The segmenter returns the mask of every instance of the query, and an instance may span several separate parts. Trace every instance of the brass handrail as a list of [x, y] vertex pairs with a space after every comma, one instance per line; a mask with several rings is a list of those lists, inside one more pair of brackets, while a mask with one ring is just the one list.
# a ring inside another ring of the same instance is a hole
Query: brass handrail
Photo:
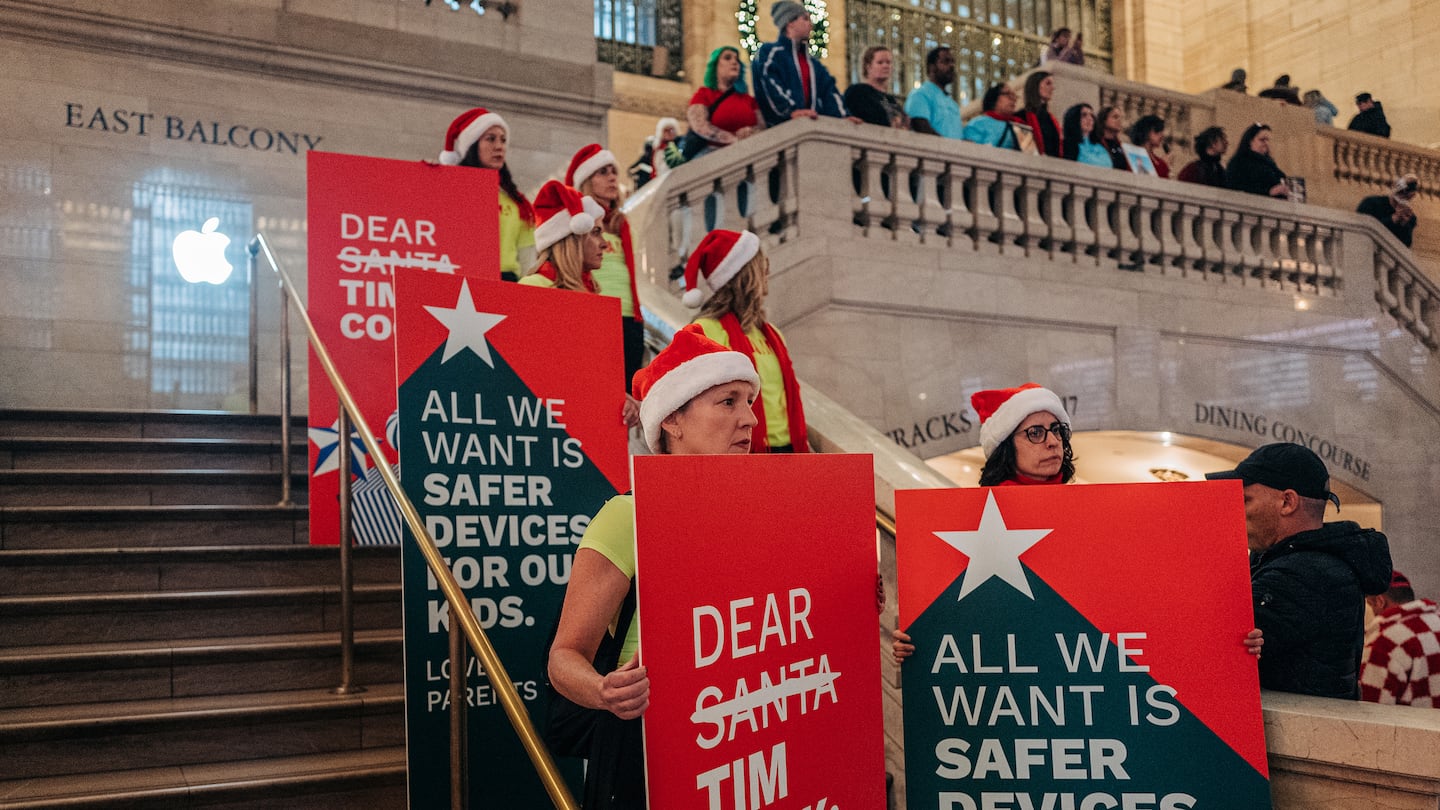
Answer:
[[[451, 621], [458, 619], [468, 642], [475, 651], [509, 719], [557, 810], [579, 810], [558, 770], [550, 753], [533, 726], [521, 698], [498, 655], [470, 606], [466, 597], [427, 531], [417, 509], [403, 491], [390, 465], [380, 462], [376, 467], [387, 489], [395, 500], [447, 602]], [[372, 458], [384, 459], [382, 451], [303, 306], [293, 283], [276, 259], [262, 234], [257, 234], [248, 245], [253, 255], [262, 252], [305, 325], [310, 344], [341, 402], [353, 421], [362, 442]], [[467, 702], [452, 695], [451, 711], [462, 711]], [[451, 661], [451, 671], [464, 665]], [[348, 442], [348, 437], [341, 435], [340, 442]]]

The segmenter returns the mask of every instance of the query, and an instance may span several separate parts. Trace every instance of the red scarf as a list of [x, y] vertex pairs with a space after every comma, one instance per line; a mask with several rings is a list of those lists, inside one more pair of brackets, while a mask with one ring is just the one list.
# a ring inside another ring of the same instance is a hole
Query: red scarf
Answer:
[[[558, 270], [551, 262], [547, 261], [540, 265], [535, 272], [535, 274], [547, 279], [558, 287]], [[594, 283], [591, 272], [587, 270], [582, 273], [582, 278], [586, 292], [598, 293], [598, 289]]]
[[804, 105], [807, 109], [812, 107], [812, 80], [810, 63], [808, 55], [808, 42], [795, 42], [795, 56], [801, 79]]
[[[798, 453], [810, 452], [803, 409], [798, 384], [786, 346], [778, 332], [769, 323], [762, 323], [761, 332], [775, 355], [781, 370], [787, 405], [787, 415], [792, 451]], [[738, 318], [732, 313], [727, 313], [718, 320], [725, 330], [730, 348], [743, 354], [754, 364], [755, 358], [753, 346], [740, 325]], [[763, 399], [757, 398], [755, 411], [758, 422], [752, 430], [752, 453], [769, 452], [767, 422]]]
[[628, 271], [630, 289], [634, 312], [633, 317], [636, 322], [643, 322], [640, 301], [638, 294], [632, 240], [630, 227], [627, 219], [622, 224], [620, 235], [625, 263]]
[[[1031, 128], [1037, 148], [1041, 154], [1046, 154], [1043, 130], [1040, 126], [1038, 113], [1027, 109], [1021, 115], [1021, 120]], [[1058, 143], [1057, 154], [1064, 155], [1064, 143], [1063, 131], [1052, 115], [1051, 120], [1055, 125]]]

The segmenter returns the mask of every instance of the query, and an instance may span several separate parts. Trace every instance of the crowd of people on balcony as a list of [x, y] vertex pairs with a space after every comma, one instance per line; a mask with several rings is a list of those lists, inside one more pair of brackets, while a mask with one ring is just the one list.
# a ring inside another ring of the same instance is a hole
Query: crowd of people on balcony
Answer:
[[[1313, 112], [1317, 124], [1332, 126], [1340, 111], [1319, 89], [1311, 89], [1300, 95], [1298, 88], [1291, 85], [1291, 78], [1287, 73], [1277, 77], [1273, 85], [1257, 93], [1257, 97], [1278, 100], [1286, 104], [1308, 108]], [[1354, 100], [1357, 112], [1348, 124], [1348, 130], [1389, 138], [1391, 131], [1382, 106], [1368, 91], [1356, 95]], [[1231, 80], [1219, 88], [1244, 94], [1248, 91], [1247, 72], [1242, 68], [1236, 68], [1232, 73]]]

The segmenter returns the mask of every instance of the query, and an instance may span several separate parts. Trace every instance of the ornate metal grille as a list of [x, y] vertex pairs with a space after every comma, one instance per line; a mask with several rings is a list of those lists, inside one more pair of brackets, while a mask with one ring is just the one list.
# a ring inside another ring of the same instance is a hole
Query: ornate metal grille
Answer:
[[982, 96], [988, 86], [1010, 79], [1037, 65], [1052, 30], [1065, 26], [1084, 34], [1086, 65], [1109, 73], [1112, 65], [1111, 52], [1110, 0], [848, 0], [846, 11], [848, 22], [847, 56], [851, 82], [860, 82], [863, 52], [872, 45], [884, 45], [892, 50], [895, 61], [891, 91], [903, 97], [926, 81], [924, 61], [926, 52], [937, 45], [950, 45], [956, 60], [956, 80], [951, 91], [962, 106]]
[[620, 71], [677, 80], [683, 67], [681, 0], [594, 0], [594, 30], [599, 60], [610, 64]]

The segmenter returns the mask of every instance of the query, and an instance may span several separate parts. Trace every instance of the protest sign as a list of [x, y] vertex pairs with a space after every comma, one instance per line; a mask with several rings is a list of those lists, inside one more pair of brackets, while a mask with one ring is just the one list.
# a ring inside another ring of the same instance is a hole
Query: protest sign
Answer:
[[307, 157], [308, 266], [305, 308], [370, 427], [387, 457], [373, 460], [357, 437], [351, 436], [352, 462], [349, 472], [339, 471], [338, 398], [314, 352], [309, 352], [308, 385], [310, 543], [334, 545], [339, 541], [339, 474], [350, 474], [354, 480], [352, 498], [353, 531], [357, 545], [398, 544], [401, 520], [376, 469], [379, 463], [395, 463], [395, 393], [387, 381], [394, 379], [394, 272], [404, 268], [498, 280], [498, 175], [493, 171], [311, 151]]
[[902, 665], [908, 802], [911, 809], [973, 810], [995, 807], [1058, 810], [1189, 810], [1193, 808], [1268, 808], [1270, 804], [1256, 662], [1241, 642], [1253, 625], [1240, 486], [1228, 481], [1172, 484], [1007, 487], [896, 492], [900, 626], [912, 636], [917, 652]]
[[651, 808], [842, 810], [883, 807], [885, 783], [875, 600], [876, 557], [872, 461], [867, 455], [645, 456], [635, 460], [637, 571], [641, 663], [648, 668], [652, 698], [644, 720], [648, 800]]
[[[543, 684], [544, 645], [559, 613], [574, 552], [589, 522], [608, 498], [629, 489], [618, 303], [613, 298], [407, 270], [396, 272], [395, 341], [402, 484], [486, 631], [538, 727], [543, 727], [547, 697]], [[411, 809], [448, 807], [449, 610], [413, 539], [407, 536], [402, 553], [403, 574], [408, 775]], [[551, 805], [473, 652], [466, 664], [472, 808], [539, 808]], [[573, 785], [578, 786], [579, 761], [562, 762]], [[585, 340], [572, 340], [556, 331], [556, 323]]]

